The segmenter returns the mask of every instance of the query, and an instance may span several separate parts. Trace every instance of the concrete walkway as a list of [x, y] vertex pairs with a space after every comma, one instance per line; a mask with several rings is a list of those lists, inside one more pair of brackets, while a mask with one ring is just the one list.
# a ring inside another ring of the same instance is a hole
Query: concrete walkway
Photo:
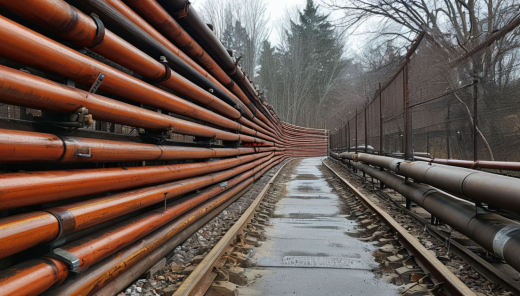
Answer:
[[356, 222], [348, 219], [341, 212], [341, 198], [334, 193], [320, 170], [322, 158], [309, 158], [303, 160], [294, 170], [289, 181], [286, 185], [286, 194], [277, 204], [274, 216], [270, 221], [273, 226], [268, 228], [266, 232], [267, 239], [259, 248], [255, 248], [252, 255], [252, 260], [257, 267], [247, 269], [246, 274], [251, 281], [248, 286], [239, 288], [239, 295], [399, 295], [396, 286], [377, 279], [373, 272], [379, 268], [371, 254], [377, 248], [371, 243], [363, 242], [347, 234], [355, 231]]

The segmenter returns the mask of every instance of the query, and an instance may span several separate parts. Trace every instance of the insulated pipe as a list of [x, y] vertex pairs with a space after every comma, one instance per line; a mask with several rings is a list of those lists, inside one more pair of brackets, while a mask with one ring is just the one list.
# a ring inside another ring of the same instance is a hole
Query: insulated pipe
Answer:
[[[69, 282], [45, 294], [46, 295], [91, 295], [108, 283], [114, 278], [151, 255], [153, 251], [175, 239], [181, 232], [189, 226], [204, 218], [207, 213], [216, 208], [223, 210], [225, 205], [237, 198], [226, 198], [226, 202], [220, 203], [221, 206], [212, 206], [218, 198], [224, 198], [223, 195], [228, 195], [233, 196], [241, 193], [240, 189], [244, 190], [255, 180], [261, 176], [269, 169], [283, 160], [282, 159], [275, 161], [249, 179], [238, 185], [234, 192], [226, 191], [218, 197], [212, 200], [208, 201], [166, 225], [165, 226], [128, 247], [93, 266], [81, 275], [74, 281]], [[170, 246], [167, 252], [175, 247]], [[201, 226], [206, 223], [196, 223]], [[100, 292], [96, 295], [105, 295]]]
[[[150, 24], [167, 38], [200, 64], [215, 77], [226, 86], [243, 101], [248, 101], [248, 99], [242, 91], [226, 73], [222, 69], [186, 31], [155, 1], [141, 0], [125, 0], [125, 3], [138, 13]], [[123, 8], [118, 10], [123, 13]], [[117, 5], [113, 6], [117, 9]]]
[[[242, 131], [251, 135], [256, 135], [256, 132], [233, 121], [148, 84], [134, 77], [114, 69], [104, 64], [79, 53], [5, 18], [0, 15], [0, 55], [33, 67], [49, 70], [73, 79], [82, 84], [89, 85], [93, 84], [100, 72], [106, 75], [99, 88], [114, 94], [137, 102], [162, 108], [179, 114], [209, 122], [219, 126], [237, 131]], [[243, 140], [249, 142], [252, 138], [245, 136]]]
[[514, 171], [520, 170], [520, 162], [515, 162], [493, 161], [472, 161], [452, 159], [430, 158], [418, 156], [413, 157], [417, 160], [433, 163], [443, 164], [445, 165], [456, 166], [474, 169], [479, 168], [493, 169], [504, 170], [516, 170]]
[[503, 260], [517, 270], [520, 271], [520, 223], [510, 220], [499, 215], [489, 212], [478, 215], [475, 206], [470, 203], [450, 196], [442, 193], [430, 187], [413, 183], [408, 183], [403, 179], [387, 172], [380, 170], [358, 162], [351, 162], [353, 166], [367, 174], [381, 180], [384, 184], [400, 193], [425, 209], [433, 215], [474, 241]]
[[138, 167], [64, 170], [47, 171], [24, 173], [10, 173], [0, 175], [0, 210], [10, 209], [25, 206], [89, 195], [105, 192], [154, 184], [177, 180], [226, 169], [266, 156], [271, 152], [265, 152], [212, 162]]
[[[206, 45], [207, 44], [206, 50], [234, 80], [247, 95], [249, 95], [249, 99], [256, 100], [256, 92], [243, 73], [240, 68], [236, 66], [222, 44], [204, 22], [202, 21], [188, 1], [182, 0], [160, 0], [159, 2], [163, 7], [167, 11], [178, 19], [187, 24], [196, 34], [199, 38], [199, 42], [204, 48], [204, 44], [200, 42], [202, 39]], [[271, 122], [266, 118], [262, 112], [258, 112], [254, 115], [258, 117], [265, 123], [271, 126]], [[243, 102], [252, 110], [257, 110], [256, 106], [249, 100]], [[197, 36], [191, 36], [195, 38]]]
[[178, 147], [174, 146], [146, 144], [64, 136], [60, 137], [52, 134], [23, 131], [0, 129], [0, 163], [74, 163], [97, 162], [118, 162], [170, 160], [199, 159], [219, 158], [260, 152], [275, 151], [276, 147], [217, 148]]
[[[40, 77], [2, 66], [0, 66], [0, 102], [27, 107], [64, 113], [75, 113], [80, 107], [86, 107], [95, 119], [154, 130], [171, 130], [177, 133], [219, 139], [229, 141], [257, 142], [262, 143], [266, 141], [252, 137], [229, 132], [180, 119], [137, 107], [84, 91], [53, 82]], [[0, 16], [0, 24], [2, 19]], [[0, 44], [0, 52], [2, 47]]]
[[[203, 176], [155, 186], [125, 192], [51, 208], [41, 211], [11, 216], [0, 220], [0, 258], [6, 257], [37, 245], [57, 239], [116, 218], [138, 210], [173, 198], [201, 188], [230, 178], [238, 174], [257, 167], [262, 167], [274, 154], [265, 157], [237, 167], [217, 173], [208, 174]], [[222, 183], [224, 187], [228, 183]]]
[[466, 198], [518, 213], [520, 213], [520, 198], [517, 197], [520, 190], [520, 183], [517, 178], [508, 177], [484, 172], [460, 168], [429, 164], [420, 162], [411, 162], [393, 158], [360, 153], [357, 160], [388, 169], [404, 176], [412, 178], [418, 182], [425, 183], [435, 187]]

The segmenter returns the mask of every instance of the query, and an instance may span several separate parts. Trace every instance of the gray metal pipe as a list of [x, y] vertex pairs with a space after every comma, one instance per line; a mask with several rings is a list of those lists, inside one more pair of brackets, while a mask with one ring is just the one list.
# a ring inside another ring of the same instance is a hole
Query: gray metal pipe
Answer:
[[417, 182], [424, 183], [449, 192], [453, 194], [467, 198], [467, 199], [484, 203], [503, 209], [515, 212], [520, 214], [520, 181], [515, 178], [479, 171], [464, 168], [452, 167], [421, 162], [412, 162], [388, 157], [359, 153], [356, 160], [391, 170], [401, 175], [412, 178]]
[[520, 223], [508, 219], [496, 214], [490, 212], [482, 214], [477, 214], [475, 206], [468, 202], [450, 196], [440, 192], [428, 186], [412, 183], [406, 184], [404, 179], [389, 173], [359, 162], [351, 162], [351, 165], [361, 171], [381, 181], [391, 188], [395, 190], [425, 209], [439, 219], [474, 241], [486, 249], [505, 261], [515, 269], [520, 271]]

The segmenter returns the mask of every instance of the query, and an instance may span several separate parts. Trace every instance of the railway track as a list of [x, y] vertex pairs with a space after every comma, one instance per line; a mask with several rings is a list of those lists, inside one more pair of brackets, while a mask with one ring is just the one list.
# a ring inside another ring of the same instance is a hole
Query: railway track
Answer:
[[[272, 229], [284, 224], [277, 220], [280, 215], [275, 208], [276, 200], [269, 189], [276, 183], [277, 191], [283, 194], [295, 194], [279, 188], [284, 184], [276, 178], [284, 168], [283, 166], [273, 177], [260, 193], [251, 206], [185, 280], [174, 295], [234, 295], [240, 291], [239, 295], [261, 295], [267, 293], [277, 294], [280, 290], [261, 291], [257, 282], [266, 281], [251, 273], [256, 269], [272, 269], [281, 276], [286, 269], [290, 269], [294, 278], [286, 279], [290, 293], [292, 282], [297, 282], [296, 277], [305, 277], [305, 272], [314, 269], [325, 269], [329, 273], [341, 273], [346, 271], [359, 274], [368, 272], [359, 265], [363, 259], [292, 256], [307, 260], [304, 266], [285, 260], [287, 266], [263, 265], [265, 257], [255, 264], [259, 267], [251, 267], [251, 254], [256, 253], [252, 256], [261, 257], [260, 241], [274, 234], [263, 228]], [[418, 290], [444, 295], [476, 295], [415, 238], [387, 213], [372, 202], [360, 191], [328, 165], [321, 162], [315, 166], [333, 173], [330, 176], [324, 171], [317, 181], [302, 181], [310, 176], [305, 166], [290, 177], [294, 180], [288, 182], [288, 187], [298, 184], [310, 184], [314, 182], [339, 182], [350, 194], [341, 194], [342, 207], [348, 207], [352, 217], [356, 217], [359, 230], [363, 236], [370, 236], [383, 245], [393, 244], [393, 253], [382, 254], [378, 251], [373, 254], [380, 262], [383, 269], [399, 269], [409, 281], [404, 283], [399, 293], [408, 293], [421, 286]], [[277, 237], [274, 237], [265, 243], [270, 253], [275, 253]], [[317, 262], [308, 258], [331, 262], [335, 261], [336, 266], [312, 266]], [[324, 233], [333, 226], [310, 226]], [[348, 292], [348, 286], [343, 287], [330, 287], [333, 296], [335, 288]], [[338, 262], [348, 262], [354, 266], [341, 266]], [[274, 226], [266, 226], [269, 219], [274, 222]], [[325, 194], [316, 192], [319, 201]], [[357, 238], [354, 243], [368, 239], [366, 237], [361, 239]], [[307, 236], [309, 240], [313, 234], [310, 229]], [[313, 194], [311, 189], [307, 195], [312, 199]], [[341, 220], [344, 225], [348, 224], [350, 220]], [[315, 216], [306, 221], [319, 219]], [[347, 248], [357, 248], [347, 244]], [[283, 272], [275, 269], [282, 267]], [[282, 230], [288, 232], [291, 228]], [[297, 182], [291, 186], [290, 182]], [[330, 292], [324, 289], [325, 294]]]

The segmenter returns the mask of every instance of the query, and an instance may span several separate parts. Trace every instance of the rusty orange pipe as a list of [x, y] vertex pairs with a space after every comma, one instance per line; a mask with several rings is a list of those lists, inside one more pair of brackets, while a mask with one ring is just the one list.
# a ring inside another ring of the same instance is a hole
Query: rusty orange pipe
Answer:
[[[105, 13], [111, 15], [117, 12], [121, 14], [122, 17], [126, 17], [132, 23], [137, 26], [167, 49], [188, 63], [199, 72], [211, 80], [218, 86], [222, 86], [215, 78], [210, 75], [199, 65], [192, 60], [176, 47], [138, 15], [127, 6], [120, 1], [107, 0], [104, 2], [83, 0], [83, 1], [96, 9], [101, 9]], [[239, 88], [235, 86], [233, 89], [240, 99], [239, 101], [228, 89], [222, 87], [221, 89], [226, 92], [231, 97], [241, 104], [241, 109], [246, 112], [246, 116], [262, 127], [272, 131], [272, 127], [268, 126], [266, 118], [259, 112], [255, 108], [243, 92], [238, 92]], [[246, 103], [247, 107], [244, 106], [242, 102]], [[259, 118], [263, 121], [257, 119]]]
[[[200, 46], [183, 28], [155, 1], [143, 0], [125, 0], [126, 4], [139, 13], [151, 25], [158, 31], [162, 33], [167, 39], [178, 46], [192, 58], [201, 64], [207, 70], [221, 82], [225, 85], [245, 103], [256, 116], [257, 111], [255, 106], [253, 106], [245, 94], [211, 57]], [[136, 19], [130, 11], [118, 2], [112, 1], [111, 5], [130, 19]], [[140, 21], [135, 23], [141, 23]]]
[[211, 205], [216, 201], [226, 196], [226, 201], [244, 189], [274, 166], [281, 162], [284, 159], [279, 157], [253, 176], [215, 198], [206, 202], [185, 214], [156, 231], [135, 243], [114, 254], [108, 258], [91, 267], [74, 281], [61, 286], [49, 292], [61, 295], [90, 295], [97, 291], [102, 292], [101, 288], [106, 284], [144, 258], [148, 256], [155, 250], [166, 243], [183, 230], [197, 221], [205, 214], [217, 208]]
[[[162, 108], [179, 114], [209, 122], [222, 127], [237, 131], [242, 131], [251, 135], [256, 135], [256, 132], [233, 121], [143, 82], [138, 79], [114, 69], [104, 64], [79, 53], [5, 18], [0, 15], [0, 55], [40, 69], [50, 70], [66, 77], [71, 78], [84, 85], [89, 85], [93, 83], [100, 72], [106, 75], [100, 86], [101, 89], [137, 102]], [[250, 136], [243, 136], [243, 142], [255, 142]], [[34, 44], [38, 44], [37, 48]]]
[[[143, 161], [170, 160], [196, 159], [219, 158], [260, 152], [275, 151], [277, 147], [237, 148], [208, 148], [182, 147], [125, 142], [65, 136], [59, 137], [52, 134], [23, 131], [0, 129], [0, 163], [22, 163], [26, 162], [37, 163], [74, 163], [97, 162], [120, 162]], [[89, 155], [92, 157], [78, 157], [78, 153]]]
[[67, 265], [60, 261], [52, 258], [42, 257], [43, 258], [29, 260], [4, 270], [0, 271], [0, 293], [4, 296], [35, 296], [40, 294], [50, 288], [59, 285], [65, 280], [69, 273]]
[[[17, 14], [42, 27], [56, 33], [61, 37], [79, 46], [89, 47], [93, 51], [149, 79], [160, 80], [166, 77], [167, 70], [164, 65], [153, 59], [110, 31], [105, 28], [105, 35], [102, 42], [98, 44], [94, 43], [96, 37], [97, 27], [93, 19], [61, 0], [25, 0], [23, 6], [18, 2], [0, 0], [0, 4]], [[175, 72], [168, 69], [171, 76], [167, 80], [159, 83], [212, 108], [225, 116], [235, 119], [240, 118], [240, 112], [234, 108], [199, 87]], [[41, 13], [47, 11], [52, 11], [52, 13]]]
[[[142, 215], [137, 217], [133, 221], [125, 222], [110, 228], [103, 232], [94, 234], [61, 247], [61, 249], [73, 254], [80, 259], [79, 265], [74, 271], [83, 271], [95, 263], [103, 259], [172, 220], [188, 210], [211, 198], [227, 189], [217, 184], [210, 187], [194, 197], [187, 197], [173, 202], [168, 205], [166, 209], [159, 209]], [[227, 181], [229, 187], [232, 188], [239, 183], [254, 175], [256, 168]], [[258, 169], [262, 168], [269, 164], [272, 160], [261, 165]]]
[[[198, 72], [207, 78], [216, 85], [232, 99], [237, 103], [250, 119], [251, 113], [247, 107], [218, 81], [206, 71], [202, 67], [181, 51], [158, 32], [123, 3], [120, 1], [104, 1], [99, 5], [108, 5], [117, 11], [162, 45], [172, 53], [179, 57], [181, 59]], [[83, 1], [88, 4], [97, 4], [86, 1]]]
[[195, 176], [226, 169], [266, 156], [269, 152], [251, 154], [234, 158], [204, 163], [195, 163], [141, 167], [63, 170], [33, 172], [27, 173], [12, 173], [0, 175], [0, 210], [8, 209], [83, 196], [121, 189], [132, 188], [171, 181]]
[[272, 146], [272, 144], [258, 138], [229, 132], [154, 112], [83, 91], [75, 88], [71, 88], [39, 77], [6, 67], [0, 65], [0, 102], [28, 107], [65, 113], [73, 113], [81, 107], [87, 107], [95, 119], [132, 126], [165, 131], [171, 129], [177, 133], [219, 139], [229, 141], [238, 141], [262, 143]]
[[[277, 163], [271, 163], [268, 167], [259, 172], [255, 175], [243, 181], [235, 187], [220, 194], [211, 200], [204, 203], [196, 208], [188, 214], [182, 216], [177, 220], [170, 224], [166, 233], [162, 232], [160, 236], [146, 245], [139, 244], [131, 250], [136, 250], [130, 257], [120, 258], [114, 262], [109, 262], [116, 265], [102, 266], [105, 268], [95, 268], [96, 274], [84, 273], [89, 276], [82, 277], [78, 280], [70, 282], [68, 284], [51, 291], [51, 295], [89, 295], [97, 290], [112, 277], [116, 276], [143, 258], [177, 234], [209, 212], [216, 208], [244, 189], [269, 168]], [[60, 261], [50, 258], [44, 257], [40, 259], [30, 260], [14, 266], [7, 270], [0, 271], [0, 290], [11, 296], [26, 295], [31, 296], [41, 294], [51, 287], [58, 285], [66, 278], [69, 273], [67, 265]]]
[[105, 222], [132, 212], [204, 187], [230, 178], [238, 174], [256, 167], [260, 167], [274, 155], [270, 154], [264, 157], [228, 170], [166, 184], [129, 191], [48, 209], [45, 212], [41, 211], [22, 214], [0, 219], [0, 259], [35, 246]]

